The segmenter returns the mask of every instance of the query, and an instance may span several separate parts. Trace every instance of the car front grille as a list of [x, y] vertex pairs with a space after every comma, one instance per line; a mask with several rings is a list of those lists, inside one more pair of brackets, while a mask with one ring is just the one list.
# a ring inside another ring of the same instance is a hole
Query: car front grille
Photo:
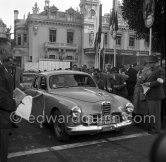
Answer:
[[101, 107], [102, 111], [102, 116], [106, 115], [110, 115], [111, 113], [111, 103], [109, 102], [103, 102]]

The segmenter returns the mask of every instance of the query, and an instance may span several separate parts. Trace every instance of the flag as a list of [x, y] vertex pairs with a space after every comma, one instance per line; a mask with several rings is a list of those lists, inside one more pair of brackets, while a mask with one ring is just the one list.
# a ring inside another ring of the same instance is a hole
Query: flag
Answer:
[[118, 17], [117, 12], [116, 10], [115, 19], [115, 31], [118, 31]]
[[112, 16], [111, 20], [112, 20], [110, 24], [111, 24], [113, 30], [116, 31], [118, 30], [118, 23], [117, 10], [116, 13], [114, 9], [113, 9], [112, 14], [111, 18]]
[[96, 33], [94, 44], [94, 49], [96, 52], [96, 49], [98, 49], [101, 42], [101, 38], [102, 28], [102, 6], [100, 3], [99, 16], [99, 22], [98, 31]]
[[41, 126], [41, 125], [44, 121], [45, 102], [45, 99], [43, 94], [39, 94], [33, 97], [29, 95], [25, 96], [22, 101], [20, 105], [17, 108], [15, 114], [28, 121], [31, 123], [35, 123]]
[[100, 8], [99, 17], [99, 23], [98, 36], [98, 43], [100, 46], [101, 40], [102, 26], [102, 4], [100, 4]]
[[105, 37], [104, 33], [102, 33], [101, 38], [101, 42], [100, 46], [101, 52], [100, 50], [100, 54], [103, 58], [104, 45], [104, 41]]
[[94, 50], [95, 52], [97, 48], [97, 44], [98, 40], [97, 42], [98, 36], [98, 32], [97, 32], [95, 37], [94, 46]]
[[110, 19], [109, 26], [112, 30], [114, 18], [115, 16], [114, 15], [115, 13], [113, 8], [112, 13], [110, 10]]
[[114, 9], [113, 9], [111, 14], [110, 15], [110, 23], [109, 21], [111, 36], [112, 34], [113, 38], [116, 38], [116, 33], [118, 30], [118, 21], [117, 10], [116, 13]]
[[110, 9], [110, 16], [109, 23], [109, 27], [113, 26], [112, 25], [112, 13]]
[[101, 40], [100, 49], [101, 49], [100, 52], [100, 56], [102, 57], [103, 63], [103, 67], [102, 67], [104, 71], [105, 63], [105, 59], [104, 50], [105, 46], [104, 48], [105, 42], [105, 34], [103, 32], [101, 36]]

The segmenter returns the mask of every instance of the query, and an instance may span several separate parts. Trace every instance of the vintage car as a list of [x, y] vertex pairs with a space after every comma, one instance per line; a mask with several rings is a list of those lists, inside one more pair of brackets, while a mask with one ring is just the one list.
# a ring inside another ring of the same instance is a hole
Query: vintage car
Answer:
[[31, 72], [23, 72], [22, 80], [20, 84], [22, 88], [20, 89], [25, 90], [31, 88], [32, 84], [32, 83], [34, 79], [38, 74], [39, 73]]
[[82, 134], [94, 134], [100, 132], [113, 131], [120, 131], [127, 126], [132, 125], [132, 112], [134, 108], [131, 102], [126, 99], [99, 89], [90, 74], [78, 71], [63, 70], [58, 71], [40, 73], [33, 81], [32, 88], [27, 90], [26, 93], [34, 97], [37, 95], [42, 94], [44, 98], [43, 99], [43, 107], [38, 107], [38, 112], [43, 112], [45, 120], [44, 121], [48, 123], [53, 125], [53, 129], [55, 133], [56, 138], [61, 141], [67, 141], [71, 135]]

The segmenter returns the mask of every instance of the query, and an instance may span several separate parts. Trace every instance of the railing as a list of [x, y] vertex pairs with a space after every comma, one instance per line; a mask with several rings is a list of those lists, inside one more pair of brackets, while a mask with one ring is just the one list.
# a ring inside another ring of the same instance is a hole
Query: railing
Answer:
[[64, 15], [63, 15], [59, 13], [58, 12], [56, 16], [49, 15], [51, 16], [47, 15], [45, 15], [33, 14], [29, 15], [29, 20], [33, 20], [34, 19], [42, 21], [43, 20], [49, 20], [47, 19], [52, 20], [56, 19], [56, 21], [62, 22], [60, 21], [65, 22], [69, 22], [82, 23], [82, 19], [81, 15], [75, 15], [71, 18], [73, 19], [69, 19], [70, 16], [68, 14], [64, 13]]
[[50, 48], [48, 47], [55, 48], [69, 48], [69, 49], [71, 48], [74, 49], [72, 48], [77, 49], [78, 47], [78, 45], [76, 44], [60, 43], [50, 42], [46, 42], [45, 45], [45, 47]]
[[78, 61], [78, 57], [75, 57], [71, 59], [63, 58], [59, 57], [59, 58], [52, 59], [54, 58], [46, 58], [40, 57], [39, 60], [42, 61], [61, 61], [74, 62]]

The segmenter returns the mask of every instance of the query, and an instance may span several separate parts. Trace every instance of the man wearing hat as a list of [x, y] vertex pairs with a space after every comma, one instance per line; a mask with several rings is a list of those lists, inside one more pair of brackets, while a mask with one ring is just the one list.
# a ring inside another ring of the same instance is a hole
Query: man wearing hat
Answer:
[[109, 78], [108, 79], [108, 86], [109, 88], [107, 89], [112, 89], [112, 93], [116, 94], [123, 97], [127, 98], [128, 94], [126, 86], [126, 83], [122, 75], [120, 74], [119, 73], [119, 69], [117, 67], [113, 67], [111, 70], [111, 74]]
[[159, 133], [161, 130], [161, 101], [164, 97], [165, 96], [164, 93], [163, 85], [165, 78], [165, 72], [163, 68], [159, 66], [159, 62], [157, 56], [152, 56], [154, 55], [148, 57], [150, 58], [146, 62], [149, 66], [151, 68], [152, 72], [147, 81], [147, 82], [144, 83], [144, 86], [146, 86], [150, 88], [146, 95], [146, 99], [147, 103], [148, 113], [150, 121], [148, 121], [149, 127], [149, 133]]
[[130, 64], [127, 64], [124, 66], [126, 70], [125, 74], [126, 78], [125, 81], [126, 79], [126, 83], [128, 94], [128, 98], [131, 102], [132, 101], [134, 93], [134, 88], [136, 84], [137, 76], [137, 71], [133, 68], [132, 67]]
[[10, 58], [5, 58], [7, 57], [2, 54], [0, 54], [0, 161], [5, 162], [7, 162], [8, 146], [8, 137], [9, 131], [12, 125], [12, 122], [10, 118], [11, 113], [15, 111], [16, 107], [19, 103], [19, 101], [14, 100], [13, 97], [14, 84], [13, 79], [11, 74], [7, 68], [10, 66], [9, 59]]
[[93, 72], [93, 76], [92, 74], [94, 80], [98, 86], [98, 88], [104, 90], [105, 88], [105, 86], [103, 80], [101, 78], [101, 74], [99, 69], [97, 68], [95, 68]]

